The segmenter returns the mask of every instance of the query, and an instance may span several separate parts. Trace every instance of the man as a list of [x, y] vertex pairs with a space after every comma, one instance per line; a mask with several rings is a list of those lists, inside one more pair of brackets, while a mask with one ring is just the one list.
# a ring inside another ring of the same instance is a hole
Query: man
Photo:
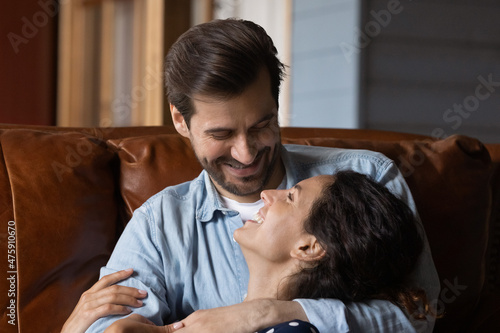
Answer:
[[[379, 300], [348, 304], [333, 299], [281, 301], [266, 299], [244, 302], [248, 280], [248, 269], [238, 244], [233, 239], [232, 234], [261, 207], [260, 192], [265, 189], [288, 188], [302, 180], [318, 174], [331, 174], [337, 170], [352, 169], [369, 175], [405, 200], [415, 212], [415, 206], [408, 188], [394, 163], [383, 156], [373, 152], [281, 145], [278, 121], [278, 94], [285, 66], [278, 60], [273, 42], [262, 28], [251, 22], [231, 19], [211, 22], [194, 27], [183, 35], [170, 49], [166, 62], [166, 84], [173, 123], [179, 133], [190, 139], [195, 153], [204, 170], [199, 177], [190, 182], [167, 188], [151, 198], [137, 210], [122, 235], [107, 265], [101, 272], [102, 279], [83, 296], [64, 328], [77, 331], [99, 318], [90, 328], [88, 332], [99, 332], [131, 310], [126, 306], [134, 307], [134, 315], [125, 320], [162, 325], [170, 324], [163, 332], [181, 327], [179, 332], [250, 332], [293, 319], [309, 321], [322, 332], [414, 331], [410, 317], [390, 302]], [[426, 246], [414, 276], [414, 284], [425, 289], [430, 300], [435, 299], [439, 290], [437, 276], [426, 240]], [[432, 331], [433, 319], [417, 324], [425, 331]], [[130, 267], [134, 269], [134, 275], [129, 271], [122, 271]], [[123, 279], [119, 286], [113, 284]]]

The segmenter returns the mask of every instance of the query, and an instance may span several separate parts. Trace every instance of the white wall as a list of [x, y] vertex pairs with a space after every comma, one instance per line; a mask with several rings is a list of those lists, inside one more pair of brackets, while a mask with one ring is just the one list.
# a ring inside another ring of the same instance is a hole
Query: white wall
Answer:
[[359, 85], [358, 78], [359, 54], [345, 54], [341, 48], [342, 44], [356, 44], [354, 40], [356, 35], [360, 5], [360, 0], [293, 0], [292, 60], [292, 76], [290, 125], [302, 127], [322, 127], [355, 128], [359, 126], [358, 103], [357, 105]]

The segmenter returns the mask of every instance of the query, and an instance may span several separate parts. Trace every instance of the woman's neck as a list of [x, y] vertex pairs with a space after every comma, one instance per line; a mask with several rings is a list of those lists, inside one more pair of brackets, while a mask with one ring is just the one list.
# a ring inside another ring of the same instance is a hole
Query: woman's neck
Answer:
[[287, 284], [287, 278], [297, 271], [296, 263], [291, 260], [280, 264], [274, 263], [263, 263], [262, 260], [257, 260], [255, 263], [247, 259], [250, 274], [247, 294], [245, 301], [264, 298], [283, 299], [283, 292]]

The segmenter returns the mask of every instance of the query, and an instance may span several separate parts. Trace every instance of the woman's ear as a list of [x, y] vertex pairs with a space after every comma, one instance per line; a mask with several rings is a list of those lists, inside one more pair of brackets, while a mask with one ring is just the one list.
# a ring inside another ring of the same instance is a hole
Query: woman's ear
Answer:
[[303, 261], [317, 261], [323, 258], [326, 254], [326, 252], [321, 245], [313, 235], [308, 235], [302, 238], [295, 246], [292, 250], [290, 254], [292, 258]]
[[170, 104], [170, 110], [173, 124], [175, 127], [178, 133], [187, 138], [189, 138], [189, 129], [187, 125], [183, 116], [173, 104]]

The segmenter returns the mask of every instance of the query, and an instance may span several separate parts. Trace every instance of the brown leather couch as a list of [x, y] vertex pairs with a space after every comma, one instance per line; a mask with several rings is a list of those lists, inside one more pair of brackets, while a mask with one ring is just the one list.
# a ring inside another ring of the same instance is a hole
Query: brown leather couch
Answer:
[[[104, 128], [67, 128], [0, 125], [0, 273], [0, 332], [58, 332], [80, 297], [98, 278], [99, 268], [104, 265], [132, 211], [150, 196], [166, 186], [193, 179], [201, 170], [186, 140], [177, 135], [172, 127]], [[371, 149], [382, 152], [397, 162], [412, 191], [428, 236], [442, 288], [439, 299], [434, 301], [443, 317], [437, 321], [435, 332], [500, 332], [500, 144], [483, 144], [473, 138], [454, 136], [441, 141], [418, 135], [378, 131], [298, 128], [284, 128], [282, 132], [283, 142], [288, 143]]]

